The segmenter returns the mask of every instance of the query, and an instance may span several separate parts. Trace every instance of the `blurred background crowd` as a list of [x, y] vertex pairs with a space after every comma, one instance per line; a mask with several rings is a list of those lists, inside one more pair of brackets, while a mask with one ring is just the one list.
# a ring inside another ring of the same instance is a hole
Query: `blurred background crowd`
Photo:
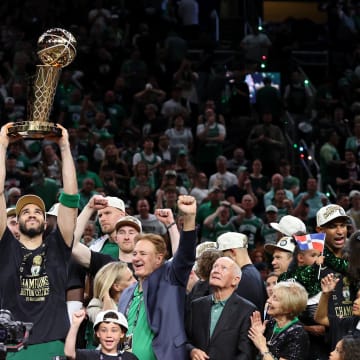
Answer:
[[[315, 225], [315, 215], [318, 209], [330, 202], [338, 202], [353, 217], [353, 231], [360, 227], [360, 170], [359, 166], [360, 124], [360, 58], [359, 54], [360, 4], [356, 1], [323, 1], [316, 3], [317, 10], [326, 21], [321, 23], [308, 19], [286, 18], [283, 22], [263, 21], [263, 2], [235, 2], [240, 21], [226, 23], [223, 19], [224, 4], [219, 1], [182, 0], [176, 1], [57, 1], [1, 2], [0, 65], [0, 124], [28, 119], [28, 93], [38, 60], [36, 53], [37, 38], [47, 29], [59, 27], [69, 30], [77, 40], [77, 57], [69, 67], [63, 69], [56, 93], [50, 120], [63, 125], [69, 130], [72, 152], [77, 168], [81, 209], [96, 192], [124, 199], [129, 214], [138, 213], [138, 200], [146, 199], [151, 213], [155, 208], [170, 207], [176, 215], [176, 195], [189, 193], [195, 196], [199, 205], [199, 241], [215, 239], [220, 233], [203, 222], [218, 210], [216, 220], [225, 225], [232, 216], [238, 216], [239, 230], [249, 236], [251, 248], [260, 247], [271, 237], [267, 224], [289, 214], [301, 218], [311, 230]], [[53, 143], [27, 140], [11, 144], [6, 162], [6, 184], [8, 207], [14, 206], [19, 195], [30, 192], [40, 195], [49, 209], [56, 201], [61, 185], [59, 151]], [[232, 205], [241, 208], [237, 214]]]

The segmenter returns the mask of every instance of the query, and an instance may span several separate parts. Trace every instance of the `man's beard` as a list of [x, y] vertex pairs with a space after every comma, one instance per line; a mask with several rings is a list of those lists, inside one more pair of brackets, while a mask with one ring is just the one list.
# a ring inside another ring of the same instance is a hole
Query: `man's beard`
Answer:
[[109, 235], [110, 238], [110, 235], [114, 232], [115, 228], [116, 227], [111, 227], [109, 226], [104, 229], [105, 228], [101, 227], [102, 234], [107, 235]]
[[33, 238], [43, 233], [45, 228], [45, 223], [42, 223], [38, 228], [34, 228], [28, 229], [25, 227], [25, 223], [21, 223], [23, 222], [19, 223], [19, 229], [21, 233], [29, 237], [29, 238]]

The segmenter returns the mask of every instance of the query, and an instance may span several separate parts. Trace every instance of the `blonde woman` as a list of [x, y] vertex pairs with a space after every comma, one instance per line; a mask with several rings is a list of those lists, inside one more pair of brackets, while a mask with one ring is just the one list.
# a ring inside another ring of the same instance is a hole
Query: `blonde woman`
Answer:
[[97, 273], [94, 279], [93, 292], [93, 297], [90, 301], [87, 307], [87, 312], [89, 319], [90, 326], [88, 326], [86, 335], [87, 341], [87, 348], [93, 348], [94, 346], [92, 343], [93, 335], [92, 326], [99, 312], [107, 310], [117, 310], [118, 303], [122, 292], [125, 288], [132, 284], [136, 281], [131, 270], [128, 267], [127, 263], [120, 261], [111, 262], [103, 266]]
[[308, 358], [309, 344], [308, 336], [297, 316], [306, 308], [308, 297], [307, 293], [304, 287], [296, 282], [291, 282], [281, 281], [273, 287], [272, 294], [267, 301], [268, 305], [267, 313], [272, 317], [270, 321], [262, 323], [260, 312], [256, 311], [251, 317], [251, 327], [249, 331], [249, 337], [257, 348], [263, 360], [302, 360]]

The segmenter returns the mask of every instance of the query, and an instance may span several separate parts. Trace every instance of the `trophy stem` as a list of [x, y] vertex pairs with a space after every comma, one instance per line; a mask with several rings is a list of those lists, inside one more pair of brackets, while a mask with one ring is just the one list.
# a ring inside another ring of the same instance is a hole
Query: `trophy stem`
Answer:
[[48, 121], [52, 107], [55, 94], [61, 70], [61, 68], [47, 65], [38, 65], [36, 70], [35, 79], [33, 87], [34, 101], [31, 107], [30, 111], [29, 120], [42, 122], [43, 121]]

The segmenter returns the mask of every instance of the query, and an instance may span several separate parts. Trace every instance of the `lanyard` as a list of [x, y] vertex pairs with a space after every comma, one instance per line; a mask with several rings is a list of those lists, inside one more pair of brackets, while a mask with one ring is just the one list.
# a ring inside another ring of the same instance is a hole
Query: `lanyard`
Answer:
[[[125, 314], [126, 318], [128, 318], [128, 313], [129, 315], [130, 308], [134, 300], [134, 298], [135, 296], [140, 296], [139, 302], [137, 307], [135, 315], [135, 319], [132, 328], [132, 333], [136, 327], [138, 321], [141, 305], [143, 301], [143, 293], [140, 294], [140, 291], [138, 295], [134, 295], [131, 301], [128, 305]], [[138, 288], [137, 289], [138, 291]]]

